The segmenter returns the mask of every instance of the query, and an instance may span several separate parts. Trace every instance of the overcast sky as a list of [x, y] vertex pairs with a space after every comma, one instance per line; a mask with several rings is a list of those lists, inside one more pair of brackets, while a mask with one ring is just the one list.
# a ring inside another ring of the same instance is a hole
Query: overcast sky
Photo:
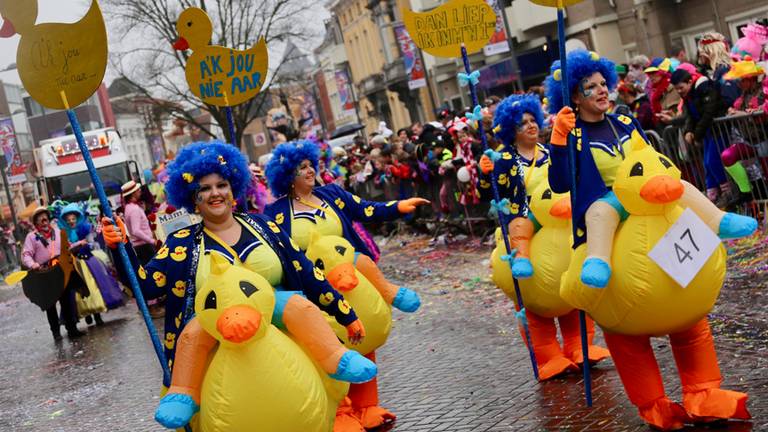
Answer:
[[[17, 1], [38, 1], [38, 14], [37, 23], [52, 22], [74, 22], [79, 20], [86, 12], [91, 3], [91, 0], [14, 0]], [[11, 38], [6, 39], [0, 38], [0, 70], [4, 70], [10, 63], [15, 63], [16, 59], [16, 51], [20, 37], [16, 35]], [[319, 30], [323, 29], [323, 21], [329, 16], [328, 12], [324, 9], [321, 2], [318, 2], [312, 6], [311, 17], [316, 17], [317, 22], [309, 23], [311, 28]], [[108, 81], [114, 78], [110, 73], [109, 66], [105, 79]], [[110, 49], [112, 49], [114, 41], [110, 41]], [[303, 51], [308, 52], [307, 47], [301, 47]], [[107, 30], [109, 36], [111, 36], [108, 27]], [[319, 39], [315, 45], [320, 44]]]

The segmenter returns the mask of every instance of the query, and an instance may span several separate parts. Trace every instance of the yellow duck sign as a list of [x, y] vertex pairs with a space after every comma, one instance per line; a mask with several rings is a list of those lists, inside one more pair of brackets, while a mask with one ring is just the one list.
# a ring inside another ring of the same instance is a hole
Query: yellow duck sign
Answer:
[[193, 7], [184, 10], [179, 17], [176, 26], [179, 38], [172, 46], [178, 50], [191, 49], [193, 52], [186, 63], [185, 74], [191, 92], [205, 103], [217, 106], [235, 106], [252, 98], [261, 90], [266, 77], [268, 66], [268, 53], [265, 40], [261, 37], [254, 46], [246, 50], [238, 50], [209, 44], [213, 33], [213, 25], [208, 15], [200, 8]]
[[100, 87], [106, 69], [107, 59], [107, 40], [105, 24], [97, 0], [92, 0], [89, 9], [83, 18], [74, 23], [45, 23], [36, 25], [38, 10], [37, 0], [0, 0], [0, 13], [4, 21], [0, 33], [0, 37], [10, 37], [17, 33], [21, 36], [17, 53], [17, 66], [22, 83], [31, 96], [42, 105], [54, 109], [63, 109], [78, 105], [88, 99]]
[[495, 32], [496, 24], [496, 16], [494, 10], [483, 0], [455, 0], [426, 12], [414, 12], [406, 8], [402, 10], [404, 23], [408, 32], [413, 38], [417, 46], [431, 55], [439, 57], [460, 57], [462, 42], [465, 46], [468, 54], [478, 51], [484, 47]]

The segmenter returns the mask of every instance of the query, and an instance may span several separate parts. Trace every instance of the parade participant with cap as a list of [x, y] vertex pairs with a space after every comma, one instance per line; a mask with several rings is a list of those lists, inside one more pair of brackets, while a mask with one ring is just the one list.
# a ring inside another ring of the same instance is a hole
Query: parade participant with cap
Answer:
[[[355, 263], [356, 269], [371, 282], [387, 303], [405, 312], [414, 312], [421, 304], [418, 295], [412, 290], [389, 283], [374, 262], [372, 252], [353, 227], [353, 222], [372, 222], [393, 220], [415, 211], [418, 206], [429, 204], [426, 199], [416, 198], [382, 203], [367, 201], [351, 194], [334, 184], [316, 187], [316, 172], [318, 165], [319, 149], [313, 142], [305, 140], [280, 144], [273, 152], [273, 156], [266, 168], [267, 179], [274, 196], [280, 197], [264, 211], [304, 250], [308, 247], [313, 231], [323, 235], [341, 236], [351, 243], [357, 253]], [[378, 393], [375, 380], [349, 391], [353, 406], [365, 418], [367, 408], [378, 424], [395, 418], [394, 414], [378, 406]]]
[[[728, 80], [736, 80], [742, 93], [728, 110], [729, 115], [743, 115], [760, 111], [768, 112], [768, 89], [760, 82], [764, 80], [765, 70], [748, 55], [742, 60], [734, 63], [724, 78]], [[725, 149], [721, 154], [722, 160], [726, 171], [738, 186], [740, 192], [739, 203], [747, 202], [752, 200], [752, 187], [746, 170], [740, 161], [757, 156], [755, 145], [767, 145], [764, 140], [768, 126], [765, 116], [751, 118], [755, 121], [755, 127], [743, 130], [745, 142], [737, 142]], [[749, 140], [753, 142], [753, 145], [749, 144]]]
[[[568, 106], [563, 106], [561, 68], [555, 67], [546, 81], [551, 110], [558, 111], [551, 136], [551, 156], [552, 166], [549, 172], [549, 182], [554, 193], [568, 192], [572, 183], [567, 146], [569, 137], [575, 142], [576, 200], [573, 210], [573, 222], [577, 228], [573, 248], [587, 242], [587, 256], [581, 271], [581, 282], [595, 288], [605, 288], [611, 275], [611, 257], [614, 234], [620, 221], [628, 215], [611, 188], [619, 165], [631, 148], [625, 145], [634, 130], [647, 140], [637, 120], [629, 116], [608, 114], [608, 93], [616, 86], [617, 80], [614, 64], [596, 53], [583, 50], [575, 50], [568, 53], [568, 84], [575, 110]], [[693, 185], [684, 181], [685, 190], [680, 202], [685, 207], [690, 207], [722, 238], [737, 238], [751, 233], [752, 219], [731, 213], [724, 213], [707, 200]]]
[[[23, 266], [32, 271], [36, 271], [57, 265], [61, 252], [62, 240], [59, 228], [51, 224], [51, 213], [47, 207], [41, 206], [35, 209], [31, 218], [34, 230], [27, 234], [23, 247], [22, 258]], [[58, 299], [64, 324], [70, 338], [79, 337], [85, 334], [77, 329], [76, 323], [77, 321], [73, 286], [78, 283], [82, 284], [82, 280], [73, 273], [67, 281], [60, 281], [66, 286]], [[59, 315], [55, 303], [46, 310], [47, 317], [53, 337], [57, 341], [61, 339]], [[45, 287], [52, 291], [53, 287]]]
[[651, 90], [649, 94], [653, 116], [653, 125], [658, 126], [662, 123], [669, 123], [673, 117], [678, 116], [678, 106], [681, 100], [671, 83], [671, 60], [666, 58], [656, 57], [649, 64], [644, 71], [649, 78], [651, 85]]
[[649, 130], [654, 128], [654, 117], [650, 102], [646, 94], [641, 90], [628, 83], [621, 83], [618, 88], [618, 96], [627, 107], [631, 110], [631, 114], [636, 118], [644, 130]]
[[124, 210], [125, 225], [129, 235], [131, 243], [141, 264], [146, 264], [154, 256], [156, 240], [151, 230], [149, 221], [144, 210], [139, 204], [142, 192], [140, 184], [132, 180], [122, 185], [122, 196], [125, 203]]
[[[173, 375], [172, 382], [162, 383], [172, 388], [158, 409], [156, 419], [161, 422], [182, 417], [189, 419], [198, 408], [199, 395], [189, 393], [199, 388], [208, 352], [197, 346], [183, 345], [183, 341], [200, 341], [206, 338], [202, 328], [186, 328], [185, 324], [191, 315], [196, 288], [207, 278], [212, 254], [219, 254], [235, 265], [242, 266], [260, 275], [272, 284], [277, 299], [273, 324], [294, 336], [299, 342], [332, 378], [353, 382], [365, 382], [375, 376], [377, 366], [357, 353], [342, 346], [320, 311], [325, 311], [346, 327], [351, 340], [356, 343], [365, 336], [363, 325], [341, 295], [330, 286], [325, 278], [272, 220], [262, 215], [248, 215], [234, 212], [235, 199], [243, 197], [250, 175], [245, 157], [233, 146], [216, 141], [186, 145], [168, 167], [167, 195], [171, 204], [201, 215], [202, 222], [170, 234], [153, 259], [145, 266], [140, 265], [132, 247], [125, 245], [146, 299], [167, 294], [164, 339], [165, 351], [171, 370], [183, 367], [186, 373]], [[105, 240], [110, 248], [116, 248], [119, 242], [127, 242], [123, 221], [118, 219], [119, 230], [106, 218], [102, 221]], [[128, 278], [118, 259], [118, 269], [124, 280]], [[187, 337], [179, 341], [182, 329]]]

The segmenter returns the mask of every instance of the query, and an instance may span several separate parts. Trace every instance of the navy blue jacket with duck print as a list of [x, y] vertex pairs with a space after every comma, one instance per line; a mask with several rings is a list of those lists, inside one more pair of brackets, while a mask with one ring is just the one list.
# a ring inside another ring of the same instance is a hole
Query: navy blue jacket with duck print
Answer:
[[[142, 292], [147, 300], [166, 295], [166, 308], [164, 332], [162, 336], [165, 352], [171, 371], [175, 354], [176, 342], [186, 322], [194, 316], [194, 307], [195, 281], [200, 253], [200, 245], [204, 227], [199, 223], [170, 234], [154, 258], [145, 266], [141, 266], [130, 243], [125, 246], [132, 264], [137, 273]], [[247, 224], [260, 234], [279, 257], [283, 270], [283, 281], [282, 288], [292, 291], [300, 291], [323, 311], [334, 317], [344, 327], [358, 319], [351, 307], [347, 312], [340, 310], [338, 301], [320, 303], [320, 299], [330, 292], [337, 300], [344, 301], [343, 296], [328, 283], [321, 271], [315, 269], [313, 265], [277, 225], [268, 216], [236, 214], [237, 218]], [[114, 259], [121, 279], [127, 286], [127, 275], [120, 259]], [[164, 382], [164, 386], [169, 386], [170, 382]]]
[[[359, 236], [352, 226], [353, 221], [364, 222], [376, 222], [393, 220], [402, 216], [397, 207], [398, 201], [391, 201], [384, 203], [363, 200], [359, 197], [348, 192], [333, 183], [325, 186], [313, 188], [313, 194], [325, 201], [339, 217], [343, 230], [343, 237], [351, 243], [357, 252], [364, 253], [373, 259], [373, 255], [365, 243]], [[278, 225], [290, 235], [291, 231], [291, 204], [288, 196], [283, 196], [265, 208], [265, 213], [273, 218]]]

